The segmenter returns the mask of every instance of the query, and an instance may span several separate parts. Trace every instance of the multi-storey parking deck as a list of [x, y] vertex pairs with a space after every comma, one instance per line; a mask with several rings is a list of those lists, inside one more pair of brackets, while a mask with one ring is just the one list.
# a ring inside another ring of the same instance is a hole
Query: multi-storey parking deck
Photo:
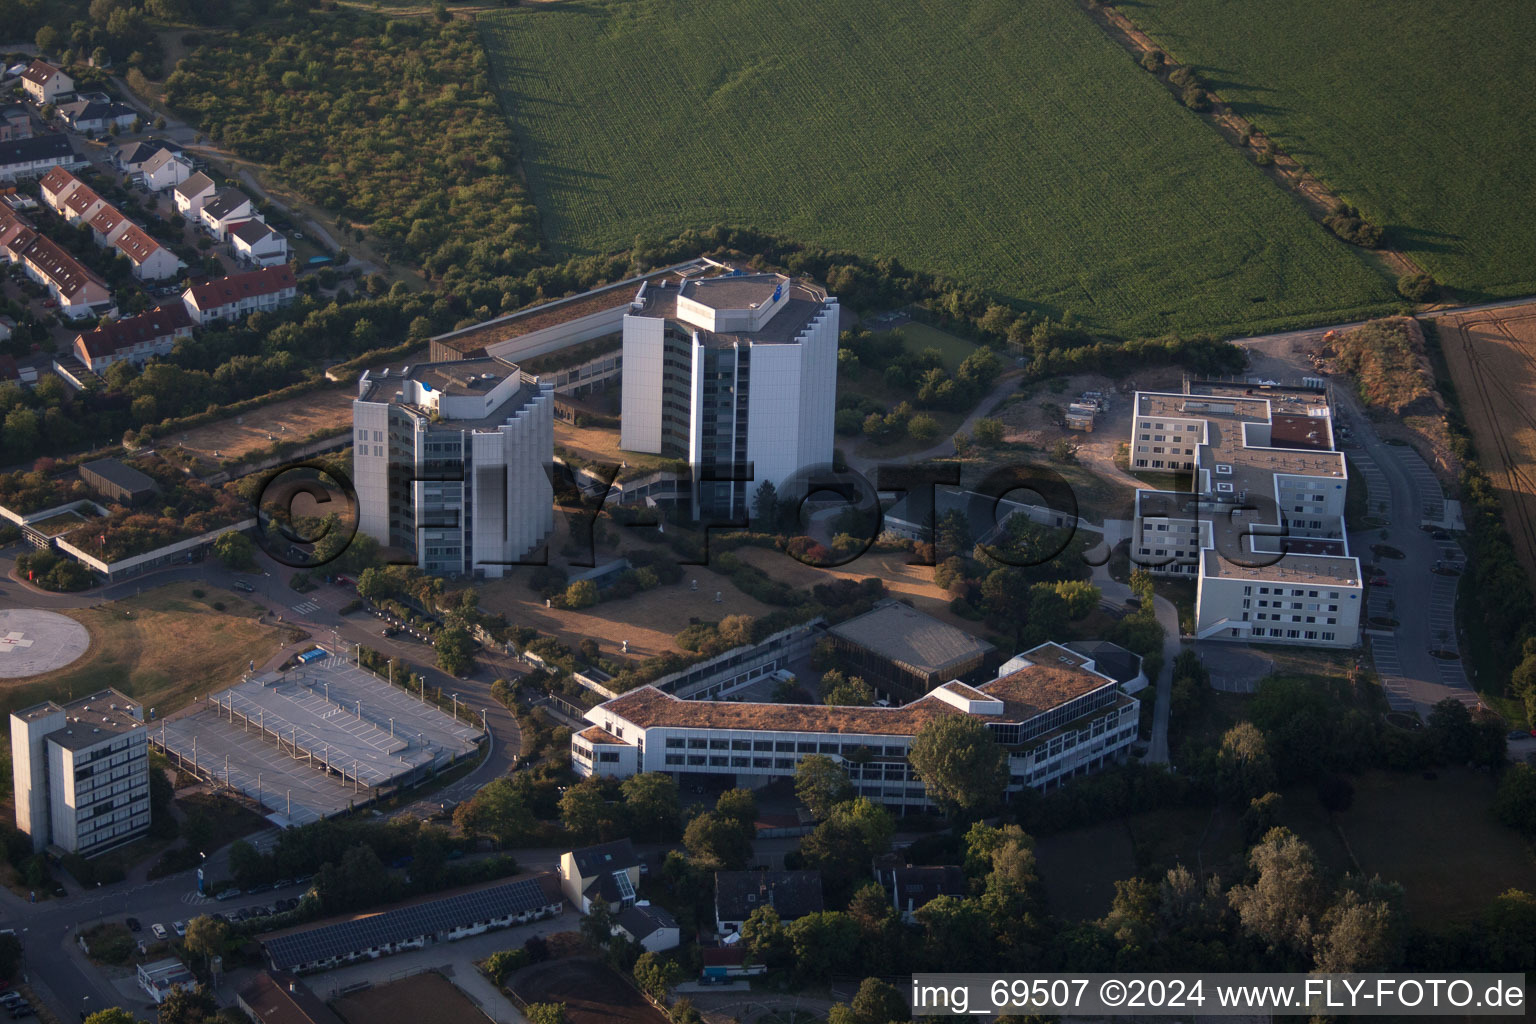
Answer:
[[484, 733], [479, 714], [464, 707], [457, 719], [335, 656], [290, 671], [250, 677], [230, 688], [210, 695], [199, 712], [167, 720], [151, 731], [152, 739], [176, 759], [179, 766], [251, 796], [291, 824], [298, 824], [339, 813], [388, 789], [410, 783], [473, 752]]

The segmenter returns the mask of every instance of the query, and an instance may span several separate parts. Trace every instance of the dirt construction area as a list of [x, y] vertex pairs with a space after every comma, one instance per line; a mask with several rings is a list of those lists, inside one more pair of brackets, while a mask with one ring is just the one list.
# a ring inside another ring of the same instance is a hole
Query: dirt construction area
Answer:
[[477, 1005], [440, 973], [427, 972], [342, 997], [332, 1005], [348, 1024], [382, 1024], [386, 1022], [410, 1022], [414, 1024], [469, 1024], [490, 1019]]
[[1507, 525], [1526, 573], [1536, 576], [1536, 304], [1446, 316], [1438, 321], [1442, 349], [1481, 461], [1501, 499]]
[[[568, 1024], [667, 1024], [667, 1018], [605, 965], [586, 959], [573, 958], [553, 960], [525, 968], [516, 973], [507, 986], [526, 1003], [564, 1003], [566, 1008], [565, 1018]], [[402, 1017], [382, 1018], [375, 1019], [412, 1019]]]
[[242, 457], [279, 441], [296, 440], [327, 431], [346, 432], [351, 427], [353, 392], [343, 389], [312, 392], [253, 410], [243, 415], [214, 422], [168, 439], [197, 456], [221, 461]]
[[[682, 581], [580, 610], [546, 608], [542, 597], [527, 586], [524, 575], [485, 582], [479, 586], [481, 608], [492, 613], [503, 612], [510, 624], [533, 628], [574, 648], [583, 638], [597, 639], [605, 653], [617, 653], [627, 641], [630, 655], [645, 658], [666, 652], [682, 651], [674, 641], [674, 635], [690, 625], [690, 620], [717, 621], [729, 615], [744, 614], [761, 617], [775, 609], [742, 593], [728, 578], [703, 566], [685, 566]], [[573, 575], [583, 569], [570, 568]]]

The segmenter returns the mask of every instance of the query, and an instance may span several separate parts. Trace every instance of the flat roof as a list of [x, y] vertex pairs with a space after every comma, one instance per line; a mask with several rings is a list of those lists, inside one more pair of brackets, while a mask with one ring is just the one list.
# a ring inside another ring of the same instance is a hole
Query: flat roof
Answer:
[[67, 722], [65, 726], [46, 735], [48, 740], [64, 748], [74, 750], [92, 746], [117, 735], [122, 735], [145, 727], [143, 721], [133, 715], [130, 710], [139, 705], [115, 689], [107, 688], [54, 708], [65, 712]]
[[639, 299], [641, 309], [632, 311], [630, 315], [669, 320], [682, 332], [697, 337], [704, 345], [721, 347], [739, 344], [788, 344], [794, 342], [809, 322], [825, 308], [828, 296], [824, 290], [799, 279], [791, 279], [788, 285], [789, 296], [763, 327], [757, 331], [713, 332], [679, 318], [677, 312], [677, 298], [689, 289], [718, 281], [743, 281], [751, 278], [723, 276], [692, 280], [669, 286], [669, 282], [661, 281], [648, 285]]
[[84, 463], [77, 467], [82, 476], [88, 472], [93, 474], [120, 488], [133, 492], [158, 489], [157, 481], [142, 472], [116, 459], [107, 458]]
[[[597, 706], [593, 712], [607, 712], [637, 727], [710, 728], [765, 732], [915, 736], [927, 722], [942, 716], [968, 713], [930, 694], [902, 706], [889, 708], [688, 700], [680, 699], [648, 685]], [[985, 697], [1003, 702], [1001, 714], [975, 716], [985, 723], [1020, 724], [1073, 699], [1117, 683], [1111, 678], [1082, 668], [1080, 657], [1077, 666], [1035, 662], [976, 688]]]
[[433, 895], [394, 906], [383, 911], [271, 933], [259, 938], [273, 964], [281, 968], [295, 967], [365, 950], [541, 909], [563, 901], [557, 876], [549, 871], [510, 880], [503, 880], [489, 885]]
[[983, 657], [994, 648], [992, 644], [899, 602], [891, 602], [832, 627], [828, 632], [921, 674], [942, 673], [973, 659]]
[[791, 282], [788, 277], [778, 274], [759, 274], [727, 275], [687, 280], [681, 286], [680, 295], [707, 307], [718, 310], [744, 310], [757, 308], [769, 302], [777, 289]]

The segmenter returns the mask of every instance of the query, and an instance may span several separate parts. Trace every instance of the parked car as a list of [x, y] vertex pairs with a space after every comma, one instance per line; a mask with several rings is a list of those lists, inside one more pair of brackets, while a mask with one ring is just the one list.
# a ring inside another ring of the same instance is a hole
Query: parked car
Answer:
[[1431, 533], [1432, 539], [1439, 540], [1447, 540], [1451, 539], [1450, 535], [1447, 531], [1441, 530], [1436, 530]]
[[168, 936], [168, 933], [164, 925], [160, 923], [156, 923], [151, 926], [152, 933], [156, 939], [164, 941]]
[[142, 926], [139, 920], [135, 917], [130, 916], [126, 920], [126, 924], [129, 930], [134, 933], [142, 932]]
[[1390, 581], [1385, 575], [1373, 577], [1369, 582], [1371, 586], [1375, 586], [1382, 587], [1390, 585]]
[[67, 890], [62, 886], [56, 886], [53, 891], [53, 896], [58, 897], [63, 897], [67, 895]]
[[243, 592], [252, 593], [255, 589], [253, 585], [243, 580], [236, 580], [231, 585], [233, 589]]
[[223, 890], [216, 894], [215, 899], [219, 901], [223, 901], [235, 898], [242, 894], [240, 889], [232, 887], [227, 889]]
[[175, 933], [178, 937], [183, 938], [186, 936], [186, 927], [185, 922], [177, 920], [173, 923], [172, 928]]

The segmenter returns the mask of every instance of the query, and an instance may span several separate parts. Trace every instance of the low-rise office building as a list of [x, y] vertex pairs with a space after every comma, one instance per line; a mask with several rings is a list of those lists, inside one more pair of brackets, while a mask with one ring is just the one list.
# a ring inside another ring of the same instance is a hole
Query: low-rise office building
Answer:
[[159, 961], [137, 965], [137, 975], [140, 988], [157, 1004], [163, 1003], [173, 991], [179, 988], [191, 989], [197, 985], [196, 978], [185, 964], [174, 958], [167, 958]]
[[860, 676], [878, 692], [898, 702], [914, 701], [946, 681], [979, 682], [990, 666], [986, 663], [995, 650], [991, 643], [894, 600], [829, 628], [828, 633], [841, 664], [848, 667], [848, 674]]
[[139, 837], [149, 830], [150, 816], [147, 733], [142, 707], [115, 690], [106, 689], [63, 705], [48, 701], [12, 713], [10, 723], [17, 828], [31, 837], [34, 850], [40, 852], [51, 845], [69, 853], [93, 856]]
[[1137, 733], [1140, 701], [1122, 691], [1114, 678], [1097, 670], [1093, 660], [1049, 642], [1008, 660], [994, 679], [974, 685], [948, 680], [917, 699], [897, 707], [859, 707], [681, 700], [650, 685], [637, 688], [588, 710], [586, 718], [592, 725], [572, 736], [572, 765], [580, 776], [623, 777], [656, 770], [679, 776], [726, 776], [737, 786], [755, 787], [793, 777], [800, 760], [813, 753], [839, 761], [861, 795], [899, 811], [929, 805], [926, 789], [908, 761], [909, 748], [925, 723], [945, 715], [970, 715], [984, 724], [1007, 753], [1010, 792], [1049, 789], [1124, 758]]
[[1197, 580], [1195, 633], [1198, 637], [1350, 648], [1358, 643], [1364, 588], [1360, 563], [1350, 552], [1344, 522], [1348, 477], [1346, 458], [1334, 449], [1331, 408], [1325, 388], [1189, 381], [1182, 393], [1137, 392], [1130, 454], [1133, 471], [1191, 473], [1190, 491], [1137, 491], [1132, 543], [1132, 559], [1156, 574]]

